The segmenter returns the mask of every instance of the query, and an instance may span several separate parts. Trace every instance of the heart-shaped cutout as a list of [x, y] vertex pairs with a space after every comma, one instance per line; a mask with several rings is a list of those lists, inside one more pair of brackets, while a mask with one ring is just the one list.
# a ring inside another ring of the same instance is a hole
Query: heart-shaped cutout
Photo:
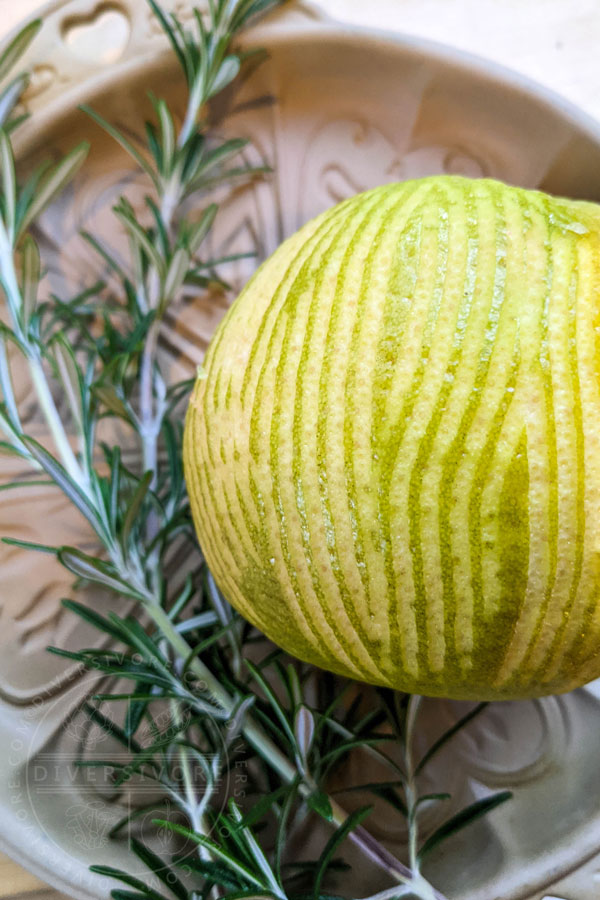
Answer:
[[72, 17], [64, 21], [61, 29], [63, 40], [73, 55], [88, 62], [107, 64], [114, 63], [121, 57], [129, 40], [131, 30], [129, 18], [122, 9], [113, 5], [101, 4], [87, 16]]

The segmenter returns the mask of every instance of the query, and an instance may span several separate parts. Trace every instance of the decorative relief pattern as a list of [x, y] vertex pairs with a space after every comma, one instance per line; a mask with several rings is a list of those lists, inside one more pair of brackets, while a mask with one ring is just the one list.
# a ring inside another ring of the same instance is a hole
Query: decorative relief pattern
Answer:
[[568, 737], [568, 718], [570, 707], [563, 697], [549, 697], [525, 702], [509, 702], [493, 705], [462, 736], [459, 754], [472, 776], [492, 787], [513, 786], [541, 778], [548, 769], [560, 764], [564, 760]]
[[57, 73], [54, 66], [47, 64], [42, 64], [37, 66], [32, 70], [29, 83], [25, 91], [22, 96], [22, 101], [26, 103], [30, 100], [47, 90], [57, 77]]
[[72, 55], [89, 63], [111, 64], [117, 62], [122, 55], [128, 42], [131, 28], [128, 15], [122, 7], [101, 3], [87, 15], [66, 18], [62, 24], [61, 35], [66, 46]]

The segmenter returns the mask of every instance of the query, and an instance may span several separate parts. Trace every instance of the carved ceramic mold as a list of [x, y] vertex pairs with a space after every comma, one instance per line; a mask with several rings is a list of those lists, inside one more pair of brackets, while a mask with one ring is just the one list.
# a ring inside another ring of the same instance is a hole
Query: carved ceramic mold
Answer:
[[[220, 197], [223, 206], [211, 237], [214, 254], [254, 251], [259, 261], [311, 216], [352, 193], [389, 181], [442, 172], [492, 177], [561, 194], [600, 200], [600, 129], [576, 110], [506, 72], [425, 42], [353, 31], [321, 18], [314, 9], [297, 6], [247, 36], [247, 42], [268, 47], [270, 60], [212, 107], [213, 128], [221, 134], [250, 137], [245, 161], [272, 165], [273, 175]], [[498, 788], [514, 790], [514, 800], [452, 842], [429, 865], [428, 876], [455, 900], [592, 900], [600, 895], [600, 784], [596, 776], [600, 735], [600, 688], [595, 684], [572, 694], [524, 703], [494, 704], [441, 756], [435, 773], [439, 789], [453, 791], [455, 807], [423, 817], [425, 834], [461, 804]], [[93, 753], [99, 739], [76, 712], [82, 698], [94, 686], [86, 675], [45, 653], [45, 645], [81, 646], [87, 639], [72, 617], [62, 615], [57, 601], [70, 591], [64, 572], [45, 557], [33, 558], [9, 547], [0, 551], [0, 740], [7, 751], [0, 763], [0, 834], [4, 849], [40, 876], [81, 900], [108, 897], [109, 884], [86, 871], [92, 861], [130, 866], [126, 848], [106, 843], [107, 829], [122, 815], [124, 799], [71, 777], [69, 764], [77, 756]], [[141, 173], [76, 107], [84, 101], [136, 134], [149, 110], [144, 93], [151, 88], [181, 111], [182, 84], [164, 39], [143, 0], [62, 0], [49, 6], [44, 27], [25, 60], [34, 73], [24, 101], [32, 116], [17, 135], [17, 152], [24, 168], [46, 153], [58, 154], [84, 136], [93, 139], [92, 153], [74, 185], [42, 218], [39, 235], [48, 269], [48, 287], [62, 295], [107, 274], [78, 233], [83, 226], [119, 248], [110, 208], [121, 191], [139, 205], [146, 189]], [[0, 504], [0, 532], [30, 540], [45, 539], [40, 523], [51, 517], [57, 541], [86, 542], [80, 523], [56, 492], [47, 487], [34, 494], [15, 493]], [[203, 296], [167, 319], [162, 347], [176, 375], [193, 371], [229, 301], [222, 296]], [[465, 705], [427, 701], [424, 712], [424, 738], [462, 713]], [[224, 276], [239, 288], [257, 263], [245, 259], [232, 264]], [[391, 830], [381, 813], [373, 826], [401, 854], [404, 832]], [[40, 433], [25, 373], [16, 382], [32, 427]], [[0, 478], [15, 478], [19, 464], [1, 459]], [[54, 791], [41, 788], [38, 779], [53, 763]], [[189, 2], [171, 4], [183, 18], [191, 13]]]

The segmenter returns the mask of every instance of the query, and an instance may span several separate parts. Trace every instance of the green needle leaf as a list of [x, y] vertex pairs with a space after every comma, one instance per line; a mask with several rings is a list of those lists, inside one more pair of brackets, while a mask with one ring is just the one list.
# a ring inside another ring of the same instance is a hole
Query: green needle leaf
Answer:
[[37, 487], [42, 486], [44, 487], [51, 486], [55, 483], [50, 480], [40, 480], [36, 479], [34, 480], [27, 480], [10, 482], [2, 485], [0, 485], [0, 491], [5, 491], [20, 488]]
[[285, 711], [274, 692], [264, 677], [254, 664], [246, 659], [245, 662], [254, 679], [261, 688], [282, 726], [283, 729], [293, 749], [296, 747], [296, 739]]
[[[148, 900], [168, 900], [164, 895], [157, 892], [148, 887], [144, 882], [116, 868], [106, 865], [93, 865], [89, 867], [91, 872], [113, 878], [121, 881], [125, 884], [140, 890], [141, 894], [133, 895], [138, 897], [142, 896]], [[184, 899], [187, 900], [187, 891]], [[113, 898], [116, 892], [113, 892]]]
[[184, 72], [188, 74], [188, 62], [184, 52], [180, 45], [176, 31], [169, 22], [160, 5], [153, 0], [148, 0], [149, 5], [164, 31], [170, 42]]
[[176, 297], [177, 293], [185, 281], [186, 275], [189, 270], [191, 260], [189, 252], [183, 248], [179, 248], [175, 252], [171, 261], [165, 278], [165, 282], [163, 290], [163, 304], [167, 304], [168, 302]]
[[[169, 798], [165, 797], [144, 805], [137, 807], [129, 813], [121, 818], [112, 828], [108, 834], [111, 839], [116, 837], [131, 823], [140, 818], [145, 816], [149, 812], [153, 810], [157, 811], [162, 806], [168, 805], [171, 802]], [[172, 860], [176, 865], [176, 859]]]
[[86, 104], [80, 106], [80, 109], [89, 116], [119, 144], [137, 163], [140, 167], [151, 179], [157, 189], [160, 187], [157, 179], [156, 174], [149, 163], [123, 133], [121, 132]]
[[69, 499], [90, 523], [101, 539], [109, 540], [107, 533], [97, 511], [92, 504], [89, 499], [61, 465], [44, 447], [31, 437], [23, 436], [22, 441], [31, 454]]
[[79, 432], [83, 433], [83, 379], [75, 358], [74, 352], [62, 333], [59, 333], [53, 346], [55, 360], [59, 374], [69, 405], [75, 423]]
[[134, 837], [130, 838], [130, 845], [134, 852], [138, 857], [169, 889], [180, 900], [188, 900], [188, 891], [170, 868], [166, 867], [165, 863], [150, 849]]
[[16, 237], [17, 242], [30, 225], [73, 178], [87, 157], [90, 146], [88, 142], [82, 142], [44, 176], [36, 191], [29, 205], [18, 224], [18, 229]]
[[175, 133], [173, 121], [167, 105], [164, 100], [159, 100], [156, 105], [156, 110], [159, 120], [161, 130], [162, 144], [162, 171], [165, 176], [171, 171], [173, 165], [173, 161], [176, 145]]
[[232, 816], [236, 824], [240, 831], [241, 836], [247, 846], [251, 857], [261, 872], [265, 880], [265, 886], [272, 891], [274, 896], [286, 900], [284, 892], [268, 862], [266, 857], [255, 838], [250, 829], [242, 825], [242, 815], [240, 811], [233, 800], [230, 800], [230, 808]]
[[308, 806], [316, 813], [327, 821], [332, 822], [333, 820], [333, 812], [331, 802], [328, 796], [322, 791], [318, 790], [309, 795], [306, 801]]
[[4, 404], [4, 408], [12, 426], [17, 432], [21, 432], [21, 426], [20, 417], [16, 400], [14, 393], [13, 384], [6, 343], [6, 336], [0, 329], [0, 386]]
[[23, 318], [25, 326], [29, 323], [36, 310], [38, 290], [41, 272], [40, 256], [38, 246], [30, 235], [26, 235], [22, 247], [22, 275], [21, 292], [23, 304]]
[[116, 889], [111, 892], [111, 897], [115, 900], [158, 900], [170, 900], [170, 899], [149, 890], [148, 888], [145, 888], [143, 893], [141, 892]]
[[91, 608], [71, 599], [63, 599], [61, 602], [63, 607], [77, 615], [83, 620], [98, 630], [107, 634], [115, 638], [119, 641], [123, 641], [123, 635], [119, 628]]
[[111, 566], [74, 548], [60, 548], [58, 552], [58, 557], [61, 563], [74, 574], [80, 578], [105, 587], [119, 594], [135, 598], [139, 600], [143, 598], [136, 589], [127, 582], [118, 577]]
[[436, 741], [424, 755], [418, 764], [415, 770], [415, 776], [419, 775], [425, 767], [450, 740], [468, 724], [485, 710], [489, 703], [486, 701], [478, 703], [475, 707], [462, 717]]
[[123, 546], [126, 547], [130, 537], [132, 529], [140, 512], [143, 503], [148, 494], [154, 475], [153, 471], [148, 471], [142, 477], [138, 483], [135, 490], [124, 518], [121, 539]]
[[228, 56], [223, 62], [211, 85], [207, 97], [211, 97], [220, 92], [236, 78], [240, 70], [240, 61], [238, 56]]
[[512, 798], [512, 792], [504, 791], [475, 802], [453, 816], [440, 826], [424, 843], [418, 853], [418, 858], [420, 862], [444, 840]]
[[165, 263], [159, 254], [147, 232], [128, 209], [122, 204], [114, 208], [115, 214], [119, 219], [131, 237], [145, 253], [148, 258], [162, 279], [164, 279], [165, 273]]
[[321, 885], [327, 871], [329, 864], [338, 848], [345, 840], [350, 833], [362, 823], [372, 811], [372, 807], [368, 806], [359, 809], [349, 815], [345, 822], [337, 828], [335, 832], [329, 839], [319, 859], [316, 872], [313, 893], [313, 900], [319, 900]]
[[252, 806], [250, 810], [243, 816], [239, 823], [241, 827], [248, 827], [254, 825], [266, 816], [267, 814], [279, 800], [286, 796], [289, 789], [288, 785], [284, 784], [271, 793], [259, 798]]
[[93, 706], [85, 704], [84, 708], [90, 719], [107, 733], [113, 737], [123, 746], [132, 753], [137, 753], [141, 752], [142, 748], [134, 738], [127, 736], [119, 726]]
[[27, 85], [29, 80], [26, 75], [20, 75], [11, 81], [0, 93], [0, 126], [10, 133], [29, 116], [26, 114], [13, 119], [8, 119], [11, 113]]
[[239, 877], [226, 866], [215, 862], [202, 860], [188, 855], [189, 856], [174, 856], [173, 863], [182, 869], [202, 875], [208, 881], [229, 888], [239, 889], [241, 885]]
[[13, 154], [9, 138], [4, 130], [0, 129], [0, 165], [2, 176], [2, 196], [4, 207], [4, 222], [10, 238], [14, 241], [16, 226], [16, 179]]
[[240, 876], [242, 880], [260, 888], [265, 887], [262, 883], [252, 872], [248, 867], [240, 862], [229, 852], [223, 849], [214, 842], [203, 836], [196, 833], [185, 827], [167, 820], [155, 819], [153, 824], [163, 827], [173, 832], [189, 839], [209, 850], [213, 857], [222, 861], [234, 872]]
[[9, 73], [11, 69], [25, 52], [30, 44], [38, 33], [42, 25], [42, 20], [38, 18], [29, 23], [22, 28], [0, 55], [0, 80], [5, 78]]
[[2, 538], [2, 543], [3, 543], [9, 546], [13, 546], [28, 550], [32, 550], [56, 556], [58, 551], [57, 548], [39, 543], [10, 538]]
[[199, 221], [190, 227], [186, 238], [190, 254], [193, 256], [197, 253], [203, 241], [213, 224], [218, 208], [216, 204], [210, 204], [203, 212]]

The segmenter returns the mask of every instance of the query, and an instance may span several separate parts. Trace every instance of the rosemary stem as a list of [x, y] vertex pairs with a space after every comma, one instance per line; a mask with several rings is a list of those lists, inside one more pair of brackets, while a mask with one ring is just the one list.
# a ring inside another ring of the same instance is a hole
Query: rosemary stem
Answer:
[[157, 427], [155, 419], [153, 399], [153, 374], [160, 322], [156, 318], [149, 328], [141, 360], [140, 383], [140, 414], [142, 441], [143, 463], [144, 472], [153, 471], [153, 480], [151, 488], [155, 485], [157, 468]]
[[[182, 766], [184, 789], [186, 796], [186, 813], [193, 831], [204, 836], [208, 835], [209, 831], [203, 816], [198, 814], [198, 802], [195, 792], [193, 775], [189, 765], [189, 760], [186, 750], [180, 749], [180, 758]], [[210, 862], [214, 862], [213, 856], [207, 848], [198, 844], [197, 852], [201, 860]], [[213, 900], [217, 900], [219, 896], [216, 884], [211, 890], [209, 895]]]
[[411, 872], [411, 892], [423, 900], [445, 900], [420, 872], [420, 861], [418, 855], [418, 840], [419, 836], [418, 819], [418, 794], [416, 770], [414, 763], [414, 737], [417, 717], [422, 701], [422, 697], [418, 695], [413, 695], [409, 698], [406, 716], [406, 726], [404, 738], [404, 766], [406, 779], [404, 788], [407, 811], [409, 868]]
[[409, 849], [409, 867], [415, 873], [419, 873], [418, 844], [418, 812], [417, 805], [418, 797], [413, 760], [413, 744], [415, 724], [421, 701], [421, 696], [415, 695], [410, 697], [406, 716], [406, 727], [404, 747], [404, 758], [406, 778], [405, 787], [405, 795], [408, 814]]
[[[193, 771], [191, 767], [187, 748], [181, 747], [178, 754], [181, 763], [183, 786], [185, 800], [182, 805], [193, 831], [204, 836], [208, 835], [209, 830], [206, 823], [201, 804], [199, 804], [195, 786]], [[197, 851], [201, 860], [208, 861], [214, 861], [212, 854], [205, 846], [198, 845]], [[179, 705], [177, 701], [171, 700], [170, 704], [174, 720], [178, 720]], [[209, 894], [212, 900], [217, 900], [219, 895], [215, 884]], [[165, 646], [166, 641], [160, 643]]]
[[200, 78], [192, 85], [189, 96], [185, 116], [178, 136], [177, 143], [178, 148], [181, 149], [191, 137], [195, 129], [199, 110], [202, 104], [202, 92], [201, 94], [202, 83]]
[[[142, 354], [140, 374], [140, 414], [144, 471], [152, 471], [153, 475], [150, 489], [155, 488], [157, 476], [157, 456], [158, 440], [163, 412], [154, 408], [154, 375], [161, 319], [160, 313], [161, 299], [161, 286], [159, 274], [154, 268], [150, 273], [147, 299], [149, 309], [156, 311], [156, 316], [149, 328]], [[166, 231], [170, 236], [178, 203], [178, 194], [169, 182], [160, 198], [160, 213]]]
[[0, 279], [5, 292], [9, 308], [13, 321], [13, 325], [18, 326], [20, 314], [22, 309], [22, 300], [13, 257], [14, 251], [13, 243], [2, 219], [0, 216]]
[[[142, 430], [144, 471], [153, 471], [153, 480], [150, 485], [151, 489], [155, 486], [156, 476], [157, 445], [161, 415], [154, 409], [153, 394], [153, 379], [161, 318], [159, 314], [161, 286], [158, 272], [154, 269], [150, 274], [147, 300], [149, 309], [156, 311], [156, 317], [149, 329], [142, 355], [140, 378], [140, 407]], [[161, 219], [167, 234], [171, 235], [174, 219], [181, 200], [181, 173], [177, 167], [167, 182], [162, 184], [159, 194]], [[189, 96], [185, 118], [177, 140], [177, 147], [183, 147], [191, 135], [196, 121], [199, 103], [196, 93], [200, 85], [198, 81], [198, 87], [193, 88]], [[166, 298], [162, 298], [162, 306], [166, 306]]]
[[86, 489], [88, 480], [81, 468], [71, 447], [59, 415], [53, 398], [48, 385], [41, 361], [37, 355], [29, 355], [28, 359], [30, 372], [33, 384], [36, 391], [40, 407], [43, 412], [54, 442], [64, 466], [71, 477], [80, 487], [84, 483]]
[[[184, 789], [186, 800], [186, 812], [193, 829], [198, 832], [204, 834], [200, 817], [198, 814], [198, 802], [195, 792], [193, 776], [189, 763], [187, 751], [182, 747], [179, 752], [182, 769]], [[211, 858], [205, 848], [200, 847], [202, 858]]]
[[407, 868], [408, 876], [403, 881], [403, 885], [395, 885], [367, 898], [363, 898], [363, 900], [394, 900], [409, 895], [420, 900], [447, 900], [447, 898], [438, 891], [434, 889], [426, 879], [421, 874], [413, 875]]
[[[242, 729], [247, 740], [287, 783], [291, 783], [297, 776], [297, 769], [257, 723], [247, 716]], [[412, 873], [363, 828], [359, 827], [349, 834], [349, 838], [361, 851], [367, 857], [389, 875], [405, 883], [412, 878]], [[158, 603], [147, 603], [146, 608], [149, 615], [166, 640], [177, 654], [185, 660], [192, 650], [185, 639], [177, 630], [165, 610]], [[235, 702], [204, 663], [197, 657], [191, 661], [190, 668], [218, 704], [229, 713], [233, 713]], [[329, 797], [332, 813], [332, 822], [337, 826], [343, 825], [349, 815], [333, 798]], [[312, 787], [303, 781], [298, 789], [305, 798], [313, 791]], [[432, 895], [437, 900], [445, 900], [440, 896]]]
[[[296, 768], [262, 730], [259, 726], [247, 719], [243, 729], [246, 737], [253, 747], [268, 759], [272, 766], [287, 782], [291, 782], [296, 776]], [[179, 633], [163, 608], [157, 604], [153, 603], [146, 606], [149, 615], [171, 646], [180, 657], [186, 659], [192, 650], [187, 642]], [[197, 656], [190, 664], [191, 669], [201, 682], [206, 685], [206, 690], [219, 705], [229, 713], [233, 713], [235, 702], [204, 663]]]
[[[365, 856], [369, 859], [379, 868], [383, 870], [390, 876], [403, 884], [411, 884], [413, 879], [411, 870], [402, 863], [382, 845], [362, 826], [359, 826], [348, 835], [349, 840], [357, 846]], [[333, 821], [339, 825], [343, 823], [347, 817], [347, 813], [336, 803], [332, 801]], [[396, 892], [399, 887], [395, 887]]]
[[174, 173], [166, 184], [161, 197], [161, 215], [163, 222], [167, 225], [170, 230], [174, 217], [176, 211], [180, 203], [181, 185], [179, 168]]

